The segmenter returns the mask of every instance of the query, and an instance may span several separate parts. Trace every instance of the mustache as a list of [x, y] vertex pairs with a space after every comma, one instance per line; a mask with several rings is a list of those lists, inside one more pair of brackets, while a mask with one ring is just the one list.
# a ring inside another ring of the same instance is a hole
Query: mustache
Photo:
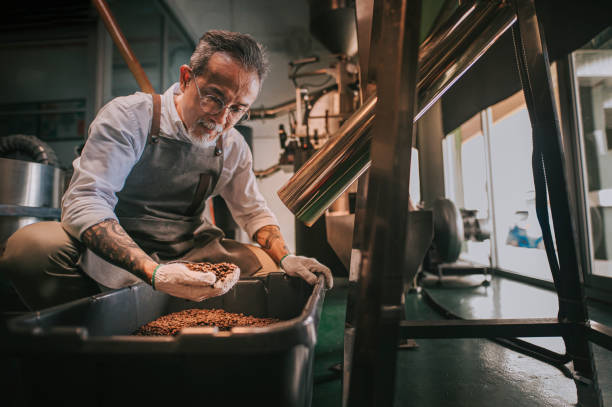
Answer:
[[194, 124], [194, 127], [200, 125], [209, 130], [213, 130], [217, 133], [221, 133], [223, 130], [224, 126], [220, 124], [217, 124], [213, 121], [208, 120], [201, 118], [202, 119], [198, 119]]

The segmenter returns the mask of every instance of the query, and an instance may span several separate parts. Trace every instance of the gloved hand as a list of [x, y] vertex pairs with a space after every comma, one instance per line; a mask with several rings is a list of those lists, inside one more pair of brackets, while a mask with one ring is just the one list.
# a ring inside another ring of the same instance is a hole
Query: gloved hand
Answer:
[[319, 262], [315, 259], [301, 256], [291, 255], [287, 255], [281, 260], [280, 264], [282, 268], [288, 275], [302, 278], [307, 282], [312, 285], [316, 284], [317, 278], [314, 273], [321, 273], [325, 276], [326, 287], [330, 290], [333, 286], [333, 277], [330, 269]]
[[203, 272], [190, 270], [184, 263], [169, 263], [158, 266], [155, 271], [151, 282], [154, 289], [164, 292], [173, 296], [199, 302], [205, 299], [223, 295], [238, 281], [241, 270], [237, 267], [231, 274], [227, 275], [224, 279], [216, 280], [216, 275], [211, 272]]

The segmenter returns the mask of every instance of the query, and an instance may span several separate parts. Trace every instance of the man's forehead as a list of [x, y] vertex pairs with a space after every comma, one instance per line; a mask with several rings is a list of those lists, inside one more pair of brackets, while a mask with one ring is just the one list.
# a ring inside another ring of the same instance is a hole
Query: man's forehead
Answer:
[[201, 76], [207, 83], [207, 87], [219, 88], [210, 90], [223, 93], [229, 91], [235, 94], [249, 94], [255, 92], [255, 97], [259, 90], [259, 80], [256, 72], [246, 70], [239, 61], [237, 61], [232, 57], [225, 53], [217, 52], [210, 57], [206, 68]]
[[217, 52], [212, 55], [208, 61], [207, 65], [202, 75], [205, 79], [214, 80], [231, 80], [240, 81], [256, 79], [258, 82], [258, 77], [255, 71], [250, 71], [245, 68], [240, 61], [225, 53], [221, 52]]
[[216, 66], [223, 65], [234, 65], [238, 68], [242, 68], [242, 63], [233, 56], [226, 52], [219, 51], [212, 54], [209, 59], [208, 62], [209, 65], [212, 64]]

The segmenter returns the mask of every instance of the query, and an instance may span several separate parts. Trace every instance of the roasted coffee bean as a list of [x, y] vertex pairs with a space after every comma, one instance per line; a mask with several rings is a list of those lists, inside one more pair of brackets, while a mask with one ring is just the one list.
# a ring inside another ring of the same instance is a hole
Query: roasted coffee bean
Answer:
[[207, 272], [213, 272], [216, 276], [216, 280], [222, 280], [233, 272], [237, 267], [235, 264], [225, 262], [219, 263], [199, 262], [201, 263], [184, 263], [188, 268], [194, 271]]
[[189, 309], [163, 316], [139, 328], [134, 334], [141, 336], [172, 335], [176, 335], [183, 327], [215, 326], [222, 330], [226, 331], [236, 326], [244, 326], [263, 327], [280, 321], [279, 319], [273, 318], [259, 318], [242, 314], [230, 313], [220, 309]]

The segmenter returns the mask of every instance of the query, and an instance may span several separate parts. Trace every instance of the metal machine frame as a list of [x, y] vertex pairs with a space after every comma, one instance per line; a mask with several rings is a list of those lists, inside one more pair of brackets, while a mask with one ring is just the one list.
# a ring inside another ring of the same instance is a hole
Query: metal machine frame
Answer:
[[[534, 156], [534, 176], [539, 204], [538, 216], [545, 236], [547, 252], [559, 301], [559, 318], [425, 321], [407, 321], [402, 319], [402, 299], [404, 278], [410, 274], [406, 260], [421, 258], [432, 237], [427, 211], [408, 212], [408, 192], [413, 123], [416, 109], [421, 0], [373, 0], [371, 19], [367, 20], [369, 1], [357, 2], [358, 37], [364, 39], [363, 28], [371, 30], [368, 67], [362, 70], [363, 88], [366, 97], [369, 83], [377, 82], [378, 106], [373, 125], [369, 176], [362, 176], [359, 182], [347, 309], [347, 328], [345, 332], [344, 405], [393, 405], [397, 343], [400, 338], [498, 338], [562, 336], [573, 365], [573, 377], [576, 384], [579, 405], [602, 406], [591, 346], [591, 341], [612, 351], [612, 328], [589, 320], [577, 251], [577, 244], [567, 185], [562, 144], [552, 90], [547, 49], [533, 0], [496, 1], [511, 7], [517, 16], [512, 27], [519, 69], [533, 130]], [[565, 236], [554, 245], [548, 219], [548, 193], [555, 236]]]

